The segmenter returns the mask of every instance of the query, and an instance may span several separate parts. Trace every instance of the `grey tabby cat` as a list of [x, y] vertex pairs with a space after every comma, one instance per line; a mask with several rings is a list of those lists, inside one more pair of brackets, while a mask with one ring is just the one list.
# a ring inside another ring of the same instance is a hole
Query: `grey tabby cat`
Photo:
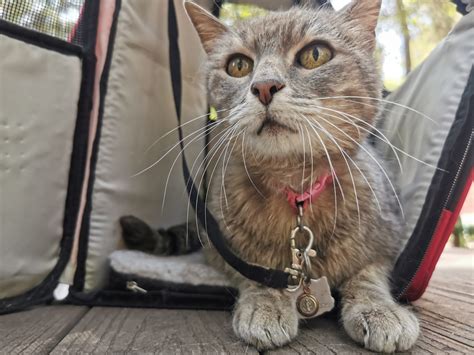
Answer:
[[[304, 210], [304, 222], [315, 233], [314, 247], [319, 253], [312, 261], [312, 278], [326, 276], [331, 287], [341, 293], [341, 317], [344, 328], [354, 340], [375, 351], [390, 352], [408, 350], [415, 342], [419, 333], [418, 320], [409, 309], [397, 303], [391, 296], [388, 276], [404, 243], [400, 231], [402, 220], [398, 200], [388, 172], [367, 139], [379, 114], [378, 99], [382, 90], [374, 59], [375, 31], [381, 4], [380, 0], [357, 0], [337, 12], [329, 8], [296, 7], [284, 12], [273, 12], [263, 17], [243, 21], [230, 28], [197, 5], [187, 2], [186, 9], [208, 55], [206, 66], [208, 100], [222, 114], [216, 125], [221, 129], [210, 152], [218, 152], [220, 166], [211, 181], [210, 207], [234, 251], [248, 262], [282, 270], [290, 265], [289, 234], [295, 224], [295, 211], [288, 199], [288, 191], [302, 193], [325, 181], [332, 181]], [[209, 246], [205, 249], [210, 264], [228, 273], [241, 293], [233, 314], [233, 328], [240, 338], [261, 350], [284, 346], [298, 335], [298, 318], [294, 300], [286, 291], [267, 288], [242, 278]]]
[[[357, 0], [337, 12], [329, 8], [294, 7], [288, 11], [270, 13], [266, 16], [243, 21], [230, 28], [193, 3], [185, 3], [186, 9], [208, 55], [206, 66], [208, 100], [218, 110], [229, 110], [221, 119], [222, 133], [214, 148], [221, 151], [232, 142], [225, 164], [225, 174], [217, 174], [211, 185], [211, 208], [234, 250], [246, 261], [282, 270], [290, 265], [289, 234], [295, 224], [295, 214], [284, 191], [304, 192], [329, 173], [335, 183], [324, 190], [305, 212], [305, 222], [315, 233], [315, 247], [320, 253], [312, 262], [313, 277], [326, 276], [332, 286], [340, 291], [342, 298], [341, 316], [343, 326], [352, 338], [371, 350], [387, 352], [407, 350], [415, 343], [419, 332], [418, 320], [411, 311], [395, 302], [391, 296], [388, 275], [404, 243], [400, 234], [401, 219], [395, 195], [381, 160], [365, 140], [378, 115], [377, 99], [382, 91], [374, 59], [375, 31], [381, 4], [381, 0]], [[241, 278], [209, 247], [209, 262], [233, 277], [240, 291], [240, 296], [234, 311], [233, 326], [238, 337], [262, 350], [282, 346], [297, 336], [298, 318], [293, 301], [285, 291], [266, 288]]]

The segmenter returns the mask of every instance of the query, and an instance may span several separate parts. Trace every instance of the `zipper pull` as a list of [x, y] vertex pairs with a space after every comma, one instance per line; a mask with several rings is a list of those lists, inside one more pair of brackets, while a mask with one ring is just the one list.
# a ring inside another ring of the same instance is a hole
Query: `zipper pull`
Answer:
[[58, 284], [53, 292], [53, 296], [56, 301], [61, 301], [65, 300], [68, 296], [69, 295], [69, 291], [70, 285], [65, 283], [58, 283]]
[[148, 291], [138, 286], [137, 282], [133, 281], [127, 281], [126, 284], [126, 288], [131, 291], [135, 293], [139, 293], [146, 294]]

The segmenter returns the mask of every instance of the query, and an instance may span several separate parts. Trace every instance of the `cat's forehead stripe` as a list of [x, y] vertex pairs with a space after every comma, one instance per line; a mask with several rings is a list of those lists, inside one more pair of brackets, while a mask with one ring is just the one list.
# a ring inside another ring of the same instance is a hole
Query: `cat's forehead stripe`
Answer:
[[237, 33], [243, 42], [245, 46], [247, 46], [258, 55], [268, 52], [286, 52], [296, 44], [307, 38], [310, 33], [330, 34], [336, 38], [337, 34], [333, 33], [330, 18], [333, 20], [337, 17], [327, 11], [317, 11], [305, 12], [301, 10], [294, 10], [284, 13], [272, 13], [264, 18], [257, 18], [244, 21], [235, 29]]

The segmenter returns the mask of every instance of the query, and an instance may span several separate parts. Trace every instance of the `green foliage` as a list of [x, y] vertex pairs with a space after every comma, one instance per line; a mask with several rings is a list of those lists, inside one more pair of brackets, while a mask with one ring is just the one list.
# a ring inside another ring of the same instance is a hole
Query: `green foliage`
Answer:
[[465, 230], [465, 234], [466, 232], [470, 237], [474, 237], [474, 225], [472, 225], [468, 226]]
[[221, 19], [227, 24], [231, 25], [233, 23], [238, 20], [261, 16], [268, 12], [268, 11], [257, 6], [249, 4], [234, 4], [226, 3], [222, 6], [220, 15]]
[[454, 242], [454, 246], [459, 247], [467, 247], [467, 243], [461, 218], [458, 218], [457, 222], [456, 223], [452, 234], [454, 239], [453, 242]]

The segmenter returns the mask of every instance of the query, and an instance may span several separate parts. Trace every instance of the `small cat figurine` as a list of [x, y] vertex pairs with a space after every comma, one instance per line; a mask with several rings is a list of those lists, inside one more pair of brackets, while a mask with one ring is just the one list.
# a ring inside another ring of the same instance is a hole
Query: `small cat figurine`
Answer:
[[[209, 206], [234, 251], [247, 262], [282, 270], [291, 265], [289, 236], [296, 223], [295, 207], [290, 200], [299, 194], [318, 192], [304, 207], [303, 222], [314, 232], [314, 245], [317, 255], [312, 261], [311, 278], [326, 276], [332, 289], [337, 289], [341, 296], [341, 318], [343, 327], [354, 340], [368, 349], [379, 352], [405, 351], [414, 345], [419, 333], [419, 323], [412, 311], [393, 300], [390, 290], [389, 275], [404, 243], [401, 232], [403, 221], [400, 203], [387, 168], [368, 140], [370, 131], [383, 141], [383, 134], [374, 127], [379, 114], [381, 86], [374, 57], [375, 31], [381, 4], [380, 0], [355, 0], [340, 11], [324, 6], [317, 8], [305, 6], [242, 21], [230, 28], [194, 3], [186, 2], [185, 7], [207, 53], [206, 72], [209, 103], [221, 113], [217, 124], [221, 129], [211, 150], [217, 153], [220, 166], [211, 174]], [[209, 263], [230, 276], [240, 293], [233, 315], [233, 330], [243, 340], [261, 350], [284, 346], [297, 336], [299, 320], [294, 300], [287, 291], [268, 288], [245, 279], [223, 261], [212, 246], [205, 247]]]

